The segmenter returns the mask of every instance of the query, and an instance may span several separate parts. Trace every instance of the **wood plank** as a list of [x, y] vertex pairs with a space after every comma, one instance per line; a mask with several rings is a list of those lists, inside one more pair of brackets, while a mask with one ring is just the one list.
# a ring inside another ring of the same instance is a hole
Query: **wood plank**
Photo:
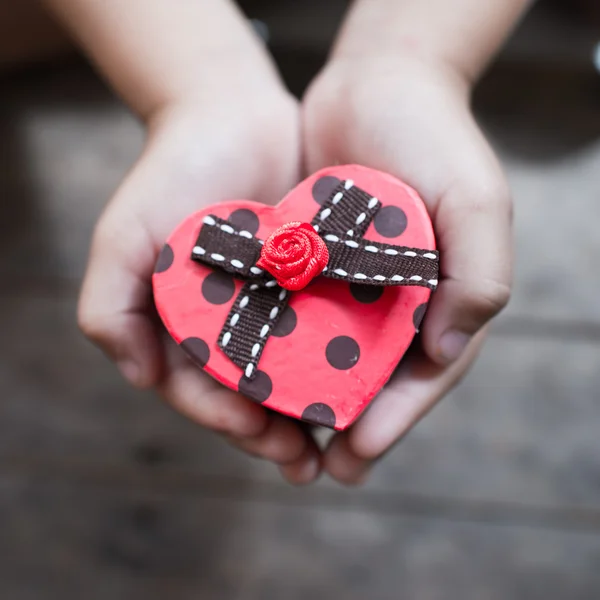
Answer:
[[533, 527], [498, 526], [382, 515], [362, 510], [344, 511], [332, 508], [283, 506], [173, 494], [166, 490], [155, 494], [77, 486], [61, 482], [48, 483], [1, 477], [0, 522], [3, 534], [0, 538], [0, 574], [3, 596], [12, 600], [82, 598], [87, 600], [165, 598], [184, 600], [202, 598], [238, 598], [242, 600], [302, 600], [307, 597], [387, 600], [400, 597], [432, 599], [497, 600], [544, 597], [554, 600], [588, 600], [600, 594], [600, 536], [550, 531]]
[[141, 150], [143, 134], [140, 125], [88, 68], [75, 65], [41, 72], [25, 73], [6, 80], [0, 100], [0, 135], [9, 151], [0, 166], [0, 189], [5, 200], [0, 208], [0, 274], [3, 286], [25, 282], [34, 278], [45, 281], [56, 279], [76, 282], [84, 271], [93, 227], [102, 209]]

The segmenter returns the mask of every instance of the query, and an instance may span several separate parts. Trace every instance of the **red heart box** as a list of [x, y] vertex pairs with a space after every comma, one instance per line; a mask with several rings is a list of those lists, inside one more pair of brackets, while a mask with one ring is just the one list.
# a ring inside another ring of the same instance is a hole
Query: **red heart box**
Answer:
[[263, 239], [283, 224], [294, 221], [309, 222], [340, 180], [353, 180], [357, 186], [380, 200], [382, 205], [364, 236], [367, 240], [424, 249], [435, 250], [435, 239], [429, 216], [421, 199], [413, 189], [390, 175], [361, 166], [350, 165], [326, 168], [302, 182], [275, 207], [244, 200], [230, 201], [208, 207], [187, 218], [172, 234], [160, 254], [153, 279], [154, 296], [158, 311], [169, 333], [197, 364], [218, 381], [268, 408], [298, 419], [340, 430], [350, 426], [385, 384], [408, 348], [423, 317], [431, 291], [422, 287], [372, 287], [319, 277], [303, 290], [291, 294], [290, 301], [265, 347], [254, 380], [249, 380], [218, 346], [219, 334], [243, 282], [228, 274], [191, 260], [191, 253], [205, 216], [210, 214], [225, 219]]

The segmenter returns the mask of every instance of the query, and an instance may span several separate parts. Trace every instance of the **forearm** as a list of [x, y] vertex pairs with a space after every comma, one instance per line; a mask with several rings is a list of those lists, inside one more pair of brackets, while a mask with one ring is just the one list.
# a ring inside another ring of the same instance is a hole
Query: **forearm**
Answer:
[[167, 0], [44, 0], [63, 22], [91, 58], [129, 105], [143, 117], [147, 117], [162, 106], [183, 99], [201, 104], [204, 100], [230, 93], [248, 94], [249, 88], [259, 88], [267, 80], [276, 81], [275, 71], [260, 41], [230, 0], [179, 0], [175, 2]]
[[451, 67], [468, 81], [474, 81], [489, 63], [520, 17], [534, 0], [357, 0], [347, 18], [333, 52], [333, 59], [371, 60], [375, 58], [381, 60], [401, 58], [412, 59], [426, 63], [442, 63]]

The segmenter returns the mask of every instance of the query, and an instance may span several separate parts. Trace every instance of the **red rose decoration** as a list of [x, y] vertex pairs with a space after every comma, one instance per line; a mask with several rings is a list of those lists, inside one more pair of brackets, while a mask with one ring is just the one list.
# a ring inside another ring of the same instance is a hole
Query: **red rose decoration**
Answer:
[[291, 291], [301, 290], [324, 270], [329, 260], [329, 254], [325, 243], [309, 223], [291, 222], [280, 227], [269, 236], [265, 242], [257, 266], [271, 273], [275, 278], [279, 286]]

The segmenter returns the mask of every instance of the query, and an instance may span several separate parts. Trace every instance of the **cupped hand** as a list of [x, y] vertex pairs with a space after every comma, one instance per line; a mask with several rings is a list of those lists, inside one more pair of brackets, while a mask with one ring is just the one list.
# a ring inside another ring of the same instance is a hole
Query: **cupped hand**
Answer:
[[260, 406], [219, 384], [195, 367], [168, 337], [158, 321], [152, 301], [151, 278], [159, 251], [172, 230], [187, 216], [204, 206], [223, 200], [241, 198], [276, 204], [298, 181], [300, 157], [298, 104], [280, 86], [269, 82], [244, 89], [220, 89], [218, 94], [206, 94], [185, 103], [175, 103], [158, 112], [149, 123], [148, 139], [142, 155], [108, 205], [96, 228], [79, 306], [79, 320], [82, 330], [112, 358], [128, 381], [139, 388], [155, 387], [171, 405], [201, 425], [221, 433], [239, 448], [282, 465], [283, 474], [295, 484], [314, 479], [321, 467], [317, 446], [298, 424], [268, 412]]
[[475, 122], [469, 106], [469, 87], [454, 71], [430, 63], [386, 58], [362, 60], [355, 58], [351, 60], [340, 58], [331, 62], [308, 90], [303, 106], [303, 139], [306, 169], [311, 172], [331, 164], [358, 163], [391, 173], [415, 188], [423, 198], [432, 218], [441, 258], [440, 285], [432, 297], [418, 343], [405, 358], [391, 380], [362, 417], [347, 431], [333, 437], [324, 457], [325, 469], [337, 480], [347, 483], [364, 482], [372, 464], [409, 431], [458, 381], [475, 359], [485, 333], [486, 323], [504, 307], [509, 297], [511, 278], [511, 204], [509, 191], [499, 164]]
[[[442, 259], [442, 281], [431, 302], [422, 333], [422, 348], [414, 350], [362, 418], [347, 432], [334, 436], [325, 454], [325, 466], [333, 477], [348, 484], [363, 481], [371, 465], [414, 425], [460, 378], [477, 355], [487, 321], [503, 307], [508, 298], [510, 279], [510, 197], [500, 169], [469, 111], [467, 89], [450, 75], [421, 65], [351, 64], [332, 62], [309, 90], [301, 115], [297, 104], [278, 86], [268, 85], [219, 93], [219, 100], [176, 103], [161, 110], [151, 119], [145, 151], [109, 204], [97, 226], [80, 301], [79, 319], [82, 330], [116, 362], [126, 379], [139, 388], [156, 387], [170, 404], [203, 426], [221, 433], [238, 448], [279, 464], [285, 478], [294, 483], [308, 483], [318, 476], [322, 456], [310, 433], [299, 424], [270, 412], [220, 385], [193, 366], [163, 331], [153, 308], [150, 284], [154, 264], [165, 239], [180, 221], [203, 206], [236, 197], [275, 203], [299, 181], [301, 162], [309, 173], [331, 164], [357, 163], [388, 171], [415, 187], [425, 200], [434, 223]], [[301, 152], [300, 128], [304, 132]]]

